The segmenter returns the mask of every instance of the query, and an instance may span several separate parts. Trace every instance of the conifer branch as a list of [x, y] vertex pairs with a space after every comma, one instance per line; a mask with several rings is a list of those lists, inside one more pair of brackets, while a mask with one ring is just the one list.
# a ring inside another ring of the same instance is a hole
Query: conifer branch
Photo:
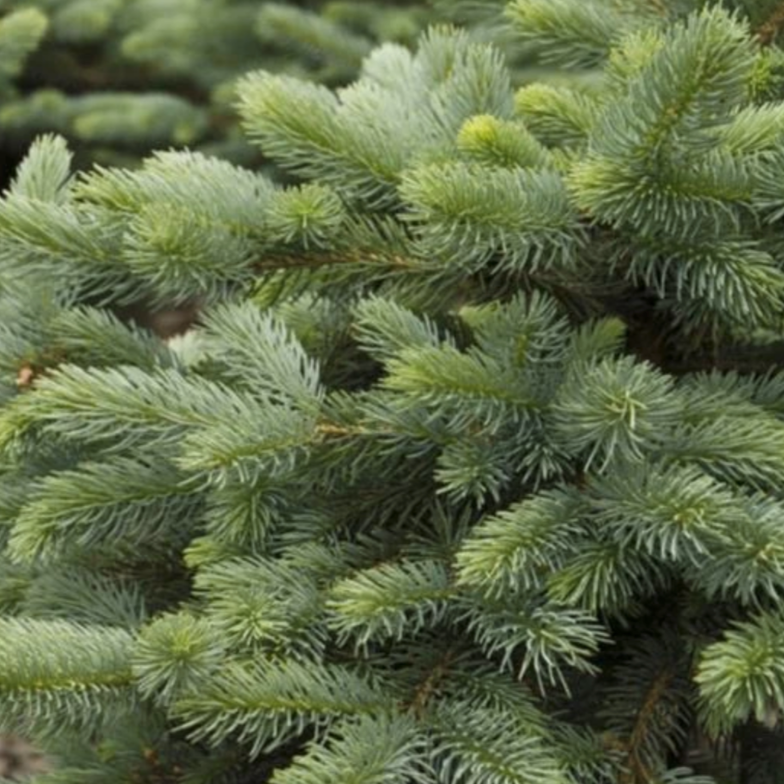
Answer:
[[656, 721], [657, 713], [660, 709], [660, 703], [670, 686], [675, 674], [671, 669], [664, 667], [658, 674], [656, 678], [652, 681], [633, 723], [633, 727], [625, 744], [628, 756], [629, 774], [629, 784], [642, 784], [650, 780], [653, 772], [650, 768], [649, 749], [645, 748], [650, 745], [651, 724]]
[[[267, 5], [258, 23], [315, 53], [321, 73], [347, 76], [368, 50], [356, 82], [338, 89], [262, 70], [240, 82], [241, 114], [266, 157], [298, 176], [296, 185], [199, 152], [158, 152], [136, 167], [98, 168], [76, 175], [65, 139], [48, 135], [33, 146], [0, 204], [0, 722], [60, 734], [68, 748], [57, 782], [176, 777], [187, 782], [274, 781], [278, 784], [574, 784], [710, 784], [693, 735], [728, 762], [715, 736], [781, 724], [784, 701], [784, 373], [779, 372], [784, 294], [784, 113], [775, 43], [784, 27], [783, 4], [752, 34], [750, 2], [671, 3], [667, 0], [454, 0], [496, 26], [504, 9], [519, 35], [503, 38], [505, 53], [481, 40], [490, 32], [433, 28], [414, 48], [390, 43], [370, 52], [371, 26], [413, 18], [375, 3], [329, 3], [329, 17]], [[105, 307], [131, 302], [198, 302], [199, 316], [186, 334], [166, 343]], [[55, 96], [50, 107], [28, 104], [54, 122], [81, 100], [80, 129], [91, 139], [134, 137], [107, 108], [115, 96]], [[149, 133], [194, 133], [205, 114], [185, 101], [138, 98], [134, 109], [159, 108]], [[96, 43], [97, 8], [117, 7], [115, 0], [63, 0], [52, 22]], [[0, 20], [0, 76], [12, 74], [43, 28], [25, 11], [29, 29], [13, 39], [15, 13]], [[253, 3], [185, 2], [196, 18], [210, 8], [252, 30]], [[754, 763], [780, 770], [781, 753], [760, 745]], [[138, 59], [151, 59], [143, 35], [127, 43]], [[127, 0], [123, 25], [151, 4]], [[556, 80], [529, 68], [567, 64]], [[177, 55], [152, 47], [174, 74]], [[696, 771], [671, 767], [673, 757], [694, 761]]]

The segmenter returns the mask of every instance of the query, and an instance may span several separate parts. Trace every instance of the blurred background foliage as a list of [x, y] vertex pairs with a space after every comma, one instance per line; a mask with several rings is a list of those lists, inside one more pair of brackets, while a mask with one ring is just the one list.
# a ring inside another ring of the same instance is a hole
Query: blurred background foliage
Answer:
[[6, 186], [9, 176], [34, 137], [45, 132], [57, 132], [69, 139], [80, 168], [95, 163], [133, 166], [154, 148], [188, 147], [255, 167], [262, 164], [256, 151], [242, 139], [233, 107], [235, 79], [256, 67], [308, 77], [335, 88], [354, 79], [363, 58], [380, 40], [412, 45], [423, 28], [436, 17], [434, 9], [427, 2], [374, 2], [370, 0], [283, 3], [225, 0], [0, 0], [0, 185]]

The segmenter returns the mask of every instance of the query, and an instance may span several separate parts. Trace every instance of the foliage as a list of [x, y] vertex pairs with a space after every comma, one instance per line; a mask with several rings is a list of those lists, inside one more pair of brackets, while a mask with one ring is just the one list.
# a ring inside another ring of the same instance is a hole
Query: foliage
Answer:
[[[0, 624], [0, 710], [8, 723], [26, 726], [55, 756], [60, 767], [37, 784], [93, 781], [432, 784], [772, 784], [780, 780], [784, 644], [784, 378], [781, 361], [784, 94], [778, 6], [658, 0], [474, 2], [484, 33], [504, 20], [526, 54], [563, 67], [560, 75], [516, 87], [501, 50], [454, 27], [431, 27], [414, 51], [388, 42], [365, 57], [357, 80], [340, 91], [288, 74], [253, 71], [239, 85], [239, 109], [247, 135], [290, 179], [289, 185], [198, 151], [158, 151], [135, 170], [101, 167], [74, 175], [66, 141], [52, 134], [37, 139], [0, 203], [2, 407], [0, 411]], [[116, 315], [142, 294], [159, 304], [199, 301], [198, 323], [187, 333], [166, 341]]]
[[[277, 72], [288, 71], [334, 85], [350, 80], [377, 39], [413, 43], [429, 12], [421, 3], [315, 2], [282, 3], [235, 0], [1, 0], [0, 5], [0, 127], [2, 154], [15, 162], [37, 134], [55, 131], [73, 143], [80, 167], [95, 162], [135, 165], [139, 157], [157, 148], [194, 146], [211, 154], [256, 165], [259, 159], [238, 129], [234, 107], [236, 78], [249, 69], [265, 67]], [[42, 38], [44, 23], [48, 31], [22, 73], [20, 59]], [[12, 91], [7, 80], [16, 76], [16, 89]]]

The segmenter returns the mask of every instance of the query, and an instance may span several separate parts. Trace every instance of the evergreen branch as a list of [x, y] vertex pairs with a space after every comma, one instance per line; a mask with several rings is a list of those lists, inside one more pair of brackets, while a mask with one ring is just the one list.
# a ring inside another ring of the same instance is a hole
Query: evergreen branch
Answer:
[[693, 304], [697, 313], [702, 312], [708, 317], [705, 321], [764, 328], [777, 325], [784, 297], [784, 275], [777, 260], [757, 242], [727, 238], [720, 241], [709, 239], [702, 241], [692, 236], [688, 241], [679, 240], [674, 242], [660, 239], [637, 242], [633, 259], [626, 272], [632, 280], [641, 281], [655, 290], [660, 297], [685, 304]]
[[631, 610], [642, 600], [654, 595], [669, 584], [670, 574], [662, 565], [644, 554], [611, 540], [582, 542], [578, 552], [565, 560], [564, 565], [546, 579], [548, 598], [558, 604], [576, 607], [593, 614], [603, 613], [608, 615], [621, 614]]
[[[777, 486], [784, 473], [784, 458], [781, 451], [784, 435], [784, 425], [772, 417], [763, 415], [759, 412], [736, 415], [724, 408], [724, 415], [717, 418], [707, 418], [675, 428], [662, 447], [662, 455], [672, 459], [692, 461], [719, 479], [743, 483], [753, 488], [768, 489]], [[705, 416], [710, 409], [704, 399], [701, 403]], [[699, 404], [692, 409], [696, 413], [701, 409]]]
[[457, 147], [470, 160], [488, 167], [514, 168], [539, 168], [552, 167], [554, 163], [552, 155], [529, 131], [523, 124], [499, 119], [490, 115], [478, 115], [466, 121], [460, 130], [457, 139]]
[[165, 343], [149, 330], [122, 322], [112, 313], [101, 309], [82, 306], [62, 311], [54, 319], [51, 328], [54, 343], [68, 358], [70, 362], [94, 366], [103, 365], [107, 366], [128, 363], [149, 371], [162, 367], [178, 367], [178, 358]]
[[321, 387], [318, 364], [308, 357], [301, 345], [282, 324], [248, 303], [243, 305], [226, 305], [209, 310], [203, 318], [205, 349], [213, 360], [221, 365], [222, 374], [272, 401], [293, 405], [306, 411], [320, 409], [324, 393]]
[[35, 577], [33, 571], [29, 566], [16, 564], [9, 560], [5, 555], [0, 560], [0, 612], [3, 616], [14, 615], [18, 613]]
[[665, 467], [643, 465], [632, 468], [618, 465], [612, 474], [591, 479], [588, 491], [591, 518], [601, 530], [611, 532], [614, 539], [626, 547], [645, 552], [659, 560], [678, 562], [686, 570], [702, 562], [736, 524], [742, 514], [742, 499], [728, 488], [692, 466], [677, 465]]
[[155, 153], [144, 161], [140, 169], [134, 170], [96, 166], [89, 172], [81, 174], [74, 187], [74, 199], [80, 203], [98, 206], [118, 215], [133, 216], [146, 207], [176, 207], [198, 215], [215, 225], [222, 225], [233, 234], [246, 234], [261, 230], [263, 213], [276, 192], [273, 184], [263, 176], [217, 158], [190, 151], [168, 151]]
[[489, 169], [470, 164], [450, 163], [417, 168], [404, 175], [400, 189], [401, 196], [409, 209], [403, 218], [411, 224], [425, 251], [437, 258], [443, 258], [470, 271], [481, 269], [492, 262], [500, 269], [512, 272], [563, 271], [574, 267], [576, 254], [583, 242], [583, 233], [561, 177], [552, 171]]
[[433, 709], [427, 720], [436, 733], [432, 757], [434, 766], [442, 779], [459, 784], [529, 784], [545, 781], [555, 784], [567, 784], [567, 779], [559, 763], [544, 746], [541, 737], [521, 727], [515, 716], [481, 710], [456, 699], [449, 701], [442, 701], [438, 707]]
[[472, 707], [507, 716], [513, 716], [526, 733], [546, 737], [551, 732], [551, 719], [545, 712], [526, 684], [515, 677], [514, 673], [499, 670], [496, 660], [489, 660], [474, 645], [453, 649], [449, 667], [434, 685], [438, 687], [431, 696], [445, 697], [450, 700], [459, 700]]
[[465, 618], [477, 642], [489, 658], [500, 652], [502, 669], [517, 669], [516, 676], [521, 680], [528, 674], [534, 674], [541, 691], [545, 691], [548, 684], [563, 687], [568, 693], [569, 689], [564, 670], [572, 668], [591, 674], [597, 673], [596, 665], [591, 661], [597, 654], [601, 645], [610, 639], [604, 627], [593, 617], [582, 611], [551, 605], [537, 606], [528, 599], [519, 600], [515, 603], [484, 600], [473, 602], [469, 599]]
[[593, 67], [606, 58], [612, 46], [624, 35], [643, 23], [645, 12], [635, 15], [625, 12], [622, 4], [609, 8], [596, 0], [590, 0], [578, 4], [564, 0], [516, 0], [506, 6], [506, 15], [514, 26], [514, 32], [532, 48], [540, 53], [545, 62], [558, 63], [566, 67]]
[[464, 354], [447, 344], [436, 348], [427, 347], [407, 348], [387, 363], [388, 373], [383, 382], [385, 388], [404, 394], [419, 404], [439, 405], [444, 414], [450, 418], [450, 428], [461, 429], [478, 424], [492, 433], [500, 427], [500, 423], [508, 417], [517, 422], [526, 420], [532, 412], [538, 412], [544, 405], [537, 389], [532, 389], [526, 376], [477, 351]]
[[[361, 396], [355, 401], [350, 398], [352, 405], [356, 402], [358, 406], [359, 420], [354, 416], [345, 424], [341, 423], [336, 434], [328, 424], [324, 435], [340, 438], [348, 434], [367, 435], [375, 435], [387, 443], [395, 444], [399, 447], [405, 444], [411, 445], [420, 455], [449, 442], [452, 436], [442, 421], [434, 420], [427, 409], [398, 403], [393, 394], [382, 391], [374, 391], [371, 395]], [[334, 417], [340, 422], [340, 417]]]
[[[522, 369], [558, 367], [563, 362], [567, 342], [575, 337], [559, 303], [552, 297], [535, 290], [529, 295], [516, 294], [510, 301], [500, 305], [496, 302], [486, 305], [461, 307], [459, 315], [472, 329], [474, 338], [481, 351], [507, 365]], [[580, 355], [585, 358], [588, 351]]]
[[255, 397], [235, 391], [223, 385], [171, 369], [163, 369], [152, 375], [132, 366], [85, 369], [72, 365], [61, 365], [55, 373], [40, 380], [33, 393], [25, 397], [19, 413], [14, 412], [14, 417], [26, 416], [28, 422], [40, 422], [50, 431], [66, 438], [107, 446], [113, 442], [116, 450], [145, 442], [169, 443], [187, 427], [206, 426], [226, 420], [223, 415], [231, 411], [230, 417], [259, 406]]
[[672, 380], [647, 363], [636, 362], [629, 357], [603, 359], [590, 367], [581, 366], [569, 375], [558, 391], [554, 405], [555, 423], [559, 439], [568, 452], [585, 454], [584, 464], [587, 469], [598, 459], [600, 472], [615, 458], [639, 463], [645, 452], [655, 449], [665, 441], [668, 431], [677, 425], [682, 404], [674, 390]]
[[[427, 153], [440, 143], [451, 145], [465, 122], [475, 115], [490, 115], [500, 118], [510, 118], [512, 109], [511, 76], [502, 53], [492, 46], [472, 41], [467, 31], [446, 27], [431, 27], [422, 37], [410, 70], [393, 68], [394, 77], [395, 110], [401, 106], [422, 112], [420, 121], [408, 125], [408, 131], [416, 145], [413, 151]], [[377, 67], [373, 75], [378, 79]], [[414, 83], [418, 88], [412, 92]], [[388, 77], [379, 81], [388, 82]]]
[[[279, 482], [272, 478], [261, 478], [250, 486], [238, 480], [226, 482], [223, 486], [212, 488], [207, 496], [204, 517], [204, 525], [210, 539], [232, 548], [249, 548], [251, 552], [263, 552], [269, 543], [270, 537], [292, 506], [292, 499], [299, 496], [293, 476], [283, 476]], [[306, 481], [301, 482], [304, 494]]]
[[[524, 450], [514, 437], [490, 439], [486, 434], [471, 434], [448, 442], [438, 456], [435, 477], [441, 486], [439, 491], [456, 503], [472, 497], [479, 506], [489, 497], [500, 501], [503, 490], [513, 483], [518, 467], [515, 460], [516, 452]], [[504, 449], [508, 444], [508, 451]]]
[[777, 724], [784, 709], [784, 626], [780, 617], [774, 613], [764, 613], [746, 622], [736, 623], [734, 628], [726, 632], [723, 639], [708, 646], [703, 652], [695, 679], [700, 689], [700, 701], [701, 717], [709, 732], [716, 734], [725, 732], [751, 719], [766, 725]]
[[20, 511], [11, 532], [8, 550], [18, 559], [30, 562], [39, 557], [50, 561], [64, 551], [77, 547], [87, 550], [120, 540], [138, 544], [153, 541], [185, 523], [199, 507], [201, 499], [194, 486], [168, 464], [128, 458], [113, 458], [110, 462], [81, 464], [77, 469], [50, 473], [31, 488], [31, 498]]
[[646, 781], [650, 776], [650, 763], [645, 761], [646, 754], [644, 747], [651, 743], [651, 724], [659, 706], [662, 696], [668, 690], [674, 673], [664, 669], [652, 683], [648, 694], [640, 709], [632, 731], [628, 741], [630, 765], [633, 776], [640, 781]]
[[[325, 89], [291, 78], [258, 72], [244, 78], [239, 84], [240, 108], [248, 134], [262, 144], [267, 155], [307, 179], [317, 179], [333, 187], [350, 200], [363, 202], [375, 209], [394, 203], [394, 188], [409, 152], [407, 138], [402, 135], [394, 136], [395, 126], [385, 128], [378, 118], [392, 119], [389, 105], [384, 106], [382, 96], [359, 88], [342, 96], [342, 102]], [[375, 114], [371, 122], [356, 122], [361, 118], [366, 119]]]
[[425, 316], [419, 316], [395, 302], [376, 297], [372, 297], [359, 302], [355, 309], [357, 320], [353, 328], [357, 338], [364, 349], [380, 360], [389, 359], [407, 347], [429, 346], [436, 347], [444, 340], [451, 343], [451, 335], [442, 333], [434, 322]]
[[[70, 195], [72, 155], [62, 137], [53, 135], [45, 135], [37, 138], [28, 151], [27, 155], [19, 166], [8, 192], [12, 195], [16, 195], [41, 201], [61, 204], [66, 203]], [[0, 50], [0, 62], [4, 61]]]
[[[647, 159], [640, 156], [650, 152], [651, 140], [641, 141], [639, 150], [629, 152], [617, 150], [605, 155], [590, 155], [571, 169], [567, 180], [579, 208], [618, 229], [626, 229], [654, 237], [659, 230], [683, 242], [694, 232], [695, 225], [707, 234], [715, 236], [728, 224], [734, 227], [740, 227], [740, 208], [746, 207], [754, 195], [754, 182], [749, 166], [723, 151], [718, 150], [705, 154], [702, 159], [686, 169], [675, 154], [672, 162], [663, 162], [660, 154]], [[621, 121], [617, 116], [602, 124], [617, 126]], [[600, 136], [603, 130], [596, 130], [593, 136]]]
[[7, 195], [0, 203], [0, 264], [11, 277], [25, 277], [37, 272], [43, 279], [56, 267], [61, 285], [65, 284], [68, 294], [79, 293], [83, 296], [89, 293], [97, 297], [111, 295], [115, 298], [128, 291], [130, 285], [126, 271], [116, 264], [119, 238], [114, 227], [108, 224], [102, 216], [87, 214], [73, 206], [43, 201], [20, 195]]
[[115, 628], [97, 628], [65, 621], [3, 618], [0, 622], [0, 697], [2, 703], [2, 720], [5, 728], [18, 731], [23, 725], [52, 732], [64, 724], [85, 729], [94, 728], [115, 711], [133, 709], [135, 700], [131, 691], [132, 677], [129, 658], [131, 638], [126, 631]]
[[304, 754], [297, 757], [291, 766], [274, 774], [270, 784], [374, 784], [382, 782], [409, 782], [413, 784], [431, 784], [433, 775], [426, 761], [426, 741], [414, 722], [409, 717], [382, 714], [375, 716], [361, 716], [354, 720], [344, 720], [334, 727], [325, 742], [309, 744]]
[[784, 591], [784, 536], [777, 522], [782, 514], [782, 503], [776, 499], [771, 499], [762, 494], [757, 494], [745, 500], [742, 510], [726, 528], [721, 539], [713, 548], [703, 567], [692, 579], [708, 596], [732, 597], [745, 605], [754, 606], [767, 596], [777, 602]]
[[166, 204], [148, 204], [130, 219], [128, 230], [125, 234], [121, 255], [123, 262], [134, 275], [148, 284], [153, 295], [163, 302], [177, 304], [197, 298], [216, 300], [236, 288], [250, 283], [256, 246], [252, 240], [206, 219], [194, 211]]
[[213, 628], [205, 618], [198, 619], [184, 613], [173, 615], [162, 615], [142, 629], [135, 643], [132, 656], [132, 669], [139, 691], [146, 697], [153, 697], [165, 704], [171, 704], [174, 700], [197, 692], [220, 668], [225, 658], [225, 646], [220, 630]]
[[332, 189], [322, 185], [310, 183], [278, 192], [271, 201], [264, 221], [265, 237], [269, 243], [308, 248], [328, 248], [340, 234], [342, 228], [347, 221], [347, 212], [340, 198]]
[[603, 738], [592, 729], [574, 726], [560, 721], [554, 721], [552, 732], [570, 779], [577, 784], [605, 784], [611, 781], [622, 781], [623, 771], [622, 772], [623, 760], [619, 751], [609, 750]]
[[421, 297], [428, 289], [433, 290], [431, 297], [443, 298], [444, 270], [419, 258], [404, 226], [396, 219], [386, 216], [350, 215], [343, 219], [338, 232], [327, 247], [312, 243], [305, 247], [300, 240], [289, 246], [274, 246], [259, 251], [254, 259], [253, 269], [261, 277], [254, 299], [261, 304], [271, 305], [284, 300], [292, 302], [318, 288], [323, 296], [340, 301], [345, 300], [347, 291], [380, 293], [386, 289], [394, 297], [401, 288]]
[[584, 502], [574, 494], [552, 491], [529, 499], [480, 522], [463, 542], [456, 556], [459, 585], [477, 589], [489, 596], [498, 598], [511, 594], [527, 594], [535, 591], [540, 584], [542, 575], [557, 570], [568, 556], [577, 550], [583, 534], [577, 519]]
[[408, 703], [409, 710], [418, 718], [425, 716], [431, 700], [440, 692], [444, 685], [443, 681], [448, 676], [456, 658], [456, 651], [449, 647], [426, 672], [424, 677], [416, 686]]
[[63, 571], [51, 570], [40, 572], [36, 569], [34, 578], [28, 585], [19, 609], [26, 615], [38, 619], [60, 619], [92, 625], [115, 626], [119, 624], [127, 628], [137, 628], [147, 620], [148, 614], [144, 596], [139, 585], [125, 578], [107, 577], [78, 569], [71, 565]]
[[592, 128], [600, 115], [601, 105], [590, 93], [561, 85], [554, 85], [535, 82], [519, 89], [515, 94], [515, 111], [535, 137], [545, 144], [554, 148], [583, 146], [587, 141]]
[[362, 571], [335, 584], [329, 590], [325, 606], [331, 615], [329, 625], [344, 639], [352, 636], [360, 647], [372, 640], [401, 639], [404, 634], [413, 634], [442, 620], [448, 611], [448, 604], [455, 591], [450, 585], [448, 572], [443, 564], [435, 561], [409, 561], [401, 563], [389, 563]]
[[293, 736], [301, 735], [308, 727], [320, 731], [343, 716], [375, 715], [392, 712], [394, 705], [381, 686], [357, 675], [345, 667], [314, 662], [300, 663], [290, 660], [281, 662], [265, 661], [257, 657], [252, 664], [225, 667], [200, 689], [200, 693], [181, 700], [175, 707], [175, 713], [192, 738], [204, 740], [214, 745], [234, 736], [241, 744], [249, 744], [251, 757], [278, 748]]
[[769, 156], [775, 156], [784, 134], [784, 106], [772, 104], [754, 105], [741, 108], [733, 114], [729, 122], [714, 129], [715, 136], [722, 146], [734, 155], [751, 155], [765, 153], [760, 173], [762, 177], [769, 170], [770, 162]]
[[214, 424], [191, 429], [183, 441], [180, 455], [176, 460], [177, 465], [185, 470], [205, 475], [214, 486], [225, 486], [231, 479], [251, 483], [264, 477], [281, 478], [291, 474], [308, 460], [308, 447], [320, 441], [319, 434], [314, 430], [314, 416], [281, 405], [267, 404], [255, 401], [250, 405], [234, 409], [232, 418], [219, 421]]
[[742, 24], [722, 9], [709, 9], [677, 26], [624, 85], [624, 95], [608, 104], [591, 133], [591, 155], [571, 169], [570, 182], [580, 207], [618, 227], [629, 226], [650, 236], [660, 232], [681, 237], [692, 236], [697, 220], [716, 236], [727, 221], [738, 224], [740, 207], [750, 202], [754, 183], [748, 164], [716, 146], [702, 145], [700, 155], [691, 154], [688, 167], [683, 160], [684, 139], [699, 140], [701, 131], [731, 120], [731, 110], [744, 104], [747, 86], [755, 64], [755, 51]]
[[220, 160], [191, 152], [158, 153], [145, 161], [140, 171], [98, 168], [80, 179], [74, 189], [74, 197], [80, 205], [104, 212], [125, 230], [120, 257], [123, 264], [141, 278], [165, 301], [182, 301], [194, 296], [216, 297], [229, 288], [248, 283], [264, 227], [264, 216], [275, 199], [276, 192], [271, 183], [263, 177]]
[[784, 379], [774, 371], [764, 374], [742, 374], [713, 370], [681, 376], [678, 387], [684, 397], [684, 423], [691, 426], [699, 426], [712, 419], [724, 417], [730, 420], [767, 420], [769, 415], [773, 415], [772, 422], [781, 419], [778, 407], [779, 397], [778, 392]]
[[784, 193], [779, 176], [784, 168], [784, 156], [777, 147], [769, 152], [761, 154], [758, 164], [754, 171], [755, 189], [753, 197], [753, 202], [755, 206], [762, 210], [767, 222], [774, 223], [784, 215]]
[[[777, 371], [775, 367], [762, 374], [756, 374], [750, 378], [752, 382], [750, 389], [751, 401], [773, 415], [780, 419], [784, 413], [782, 396], [781, 392], [784, 388], [784, 373]], [[744, 377], [734, 373], [728, 373], [727, 377], [734, 388], [743, 387]]]
[[256, 655], [264, 651], [302, 660], [319, 659], [324, 652], [327, 630], [323, 617], [324, 598], [310, 564], [295, 567], [284, 560], [258, 559], [229, 559], [201, 569], [195, 581], [196, 592], [205, 599], [211, 628], [218, 630], [226, 645], [233, 650]]
[[572, 332], [566, 356], [565, 364], [569, 367], [579, 367], [581, 363], [594, 361], [618, 355], [624, 347], [627, 336], [627, 326], [620, 318], [610, 317], [582, 325]]

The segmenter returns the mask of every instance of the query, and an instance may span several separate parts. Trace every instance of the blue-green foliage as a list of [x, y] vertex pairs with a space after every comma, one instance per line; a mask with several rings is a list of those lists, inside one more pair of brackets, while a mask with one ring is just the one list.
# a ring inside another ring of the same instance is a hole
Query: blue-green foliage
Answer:
[[[286, 188], [257, 173], [197, 152], [157, 152], [136, 170], [102, 168], [72, 177], [69, 149], [58, 136], [38, 139], [0, 203], [0, 546], [0, 716], [41, 738], [61, 765], [42, 782], [141, 781], [396, 784], [772, 784], [781, 769], [781, 717], [784, 710], [784, 377], [779, 359], [784, 282], [781, 233], [784, 132], [776, 13], [698, 3], [515, 0], [505, 14], [522, 47], [566, 68], [559, 77], [515, 87], [500, 51], [457, 28], [433, 27], [413, 51], [389, 42], [364, 58], [358, 82], [339, 91], [265, 70], [243, 78], [239, 106], [249, 138], [296, 182]], [[142, 294], [161, 304], [197, 300], [200, 317], [187, 334], [165, 341], [113, 314]], [[499, 23], [500, 2], [472, 4], [489, 26]]]

